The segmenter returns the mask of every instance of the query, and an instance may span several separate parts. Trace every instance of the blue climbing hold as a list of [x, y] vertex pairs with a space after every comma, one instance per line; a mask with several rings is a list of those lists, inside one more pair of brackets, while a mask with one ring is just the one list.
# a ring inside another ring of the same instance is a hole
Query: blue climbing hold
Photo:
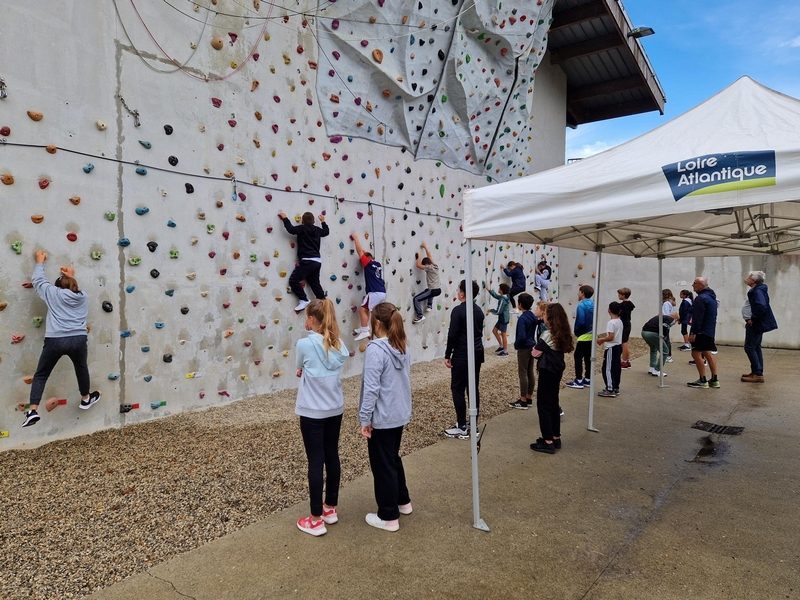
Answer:
[[114, 381], [118, 380], [120, 376], [119, 373], [109, 373], [107, 376], [108, 380]]
[[171, 228], [174, 228], [178, 225], [171, 219], [167, 221], [167, 226]]
[[131, 242], [130, 241], [127, 237], [123, 237], [118, 240], [118, 246], [123, 247], [127, 247], [129, 246]]
[[149, 383], [152, 379], [152, 375], [146, 375], [143, 377], [144, 381]]
[[126, 289], [125, 287], [127, 293], [132, 293], [135, 291], [136, 287], [136, 286], [131, 284], [131, 285], [126, 286]]
[[174, 294], [175, 289], [168, 289], [165, 291], [165, 295], [172, 297]]
[[337, 280], [337, 276], [334, 274], [330, 275], [330, 281], [335, 281]]
[[151, 210], [147, 207], [137, 207], [135, 210], [136, 214], [140, 216], [146, 215]]
[[139, 140], [140, 145], [146, 149], [150, 149], [153, 147], [152, 146], [151, 142], [143, 140]]
[[146, 353], [150, 351], [150, 346], [146, 345], [141, 347], [141, 351], [144, 353]]
[[343, 241], [340, 241], [339, 243], [339, 247], [340, 249], [344, 249], [345, 245]]
[[159, 322], [155, 322], [154, 325], [156, 329], [162, 329], [165, 327], [165, 323], [163, 322], [157, 321]]
[[122, 338], [126, 338], [131, 337], [132, 333], [131, 331], [126, 329], [127, 330], [121, 330], [120, 333], [120, 337]]
[[339, 220], [339, 224], [344, 224], [345, 222], [345, 217], [341, 216]]
[[87, 174], [91, 173], [94, 169], [94, 165], [92, 163], [88, 163], [83, 166], [83, 172]]
[[136, 174], [143, 176], [147, 174], [147, 169], [143, 167], [140, 166], [135, 169]]

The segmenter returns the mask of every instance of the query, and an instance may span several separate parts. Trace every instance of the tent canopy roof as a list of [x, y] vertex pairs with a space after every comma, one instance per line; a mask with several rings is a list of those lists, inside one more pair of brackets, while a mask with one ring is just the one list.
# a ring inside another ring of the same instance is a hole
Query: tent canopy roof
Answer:
[[466, 238], [545, 244], [588, 250], [602, 247], [604, 252], [637, 256], [713, 256], [800, 253], [800, 101], [765, 87], [744, 76], [725, 89], [685, 114], [631, 141], [587, 159], [516, 180], [466, 191], [464, 202], [464, 234]]

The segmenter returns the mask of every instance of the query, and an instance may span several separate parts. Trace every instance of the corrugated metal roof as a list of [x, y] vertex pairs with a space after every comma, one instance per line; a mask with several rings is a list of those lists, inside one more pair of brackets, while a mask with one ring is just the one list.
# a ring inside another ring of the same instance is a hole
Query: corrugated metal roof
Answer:
[[548, 43], [548, 51], [552, 62], [559, 65], [567, 76], [567, 123], [572, 126], [622, 116], [657, 110], [662, 113], [666, 99], [663, 91], [639, 41], [628, 36], [633, 27], [619, 0], [556, 0]]

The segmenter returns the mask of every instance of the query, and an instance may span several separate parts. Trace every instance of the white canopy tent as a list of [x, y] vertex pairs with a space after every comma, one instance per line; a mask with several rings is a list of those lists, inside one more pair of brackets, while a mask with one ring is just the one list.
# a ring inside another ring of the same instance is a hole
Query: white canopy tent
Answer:
[[[602, 253], [659, 258], [659, 283], [661, 279], [661, 259], [668, 257], [800, 253], [800, 101], [765, 87], [744, 76], [702, 104], [662, 126], [631, 141], [588, 159], [515, 180], [465, 192], [463, 233], [467, 242], [465, 277], [471, 279], [470, 259], [473, 239], [543, 244], [598, 252], [595, 289], [599, 289]], [[473, 509], [476, 529], [488, 529], [480, 517], [476, 442], [473, 438]], [[594, 376], [592, 380], [589, 404], [589, 429], [593, 430]], [[470, 389], [471, 430], [475, 436], [474, 390]], [[472, 336], [472, 321], [468, 320], [468, 334]], [[470, 356], [470, 369], [474, 369], [474, 356]], [[597, 330], [597, 302], [594, 323]], [[471, 301], [470, 285], [467, 301]]]

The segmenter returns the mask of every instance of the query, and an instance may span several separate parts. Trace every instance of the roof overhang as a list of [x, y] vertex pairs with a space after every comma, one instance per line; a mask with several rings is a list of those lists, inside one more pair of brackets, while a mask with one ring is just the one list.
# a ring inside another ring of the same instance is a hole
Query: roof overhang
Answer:
[[639, 40], [631, 37], [632, 25], [619, 0], [557, 0], [553, 10], [553, 19], [549, 32], [548, 49], [552, 63], [560, 66], [567, 76], [567, 124], [572, 127], [586, 123], [657, 110], [663, 115], [666, 98]]

